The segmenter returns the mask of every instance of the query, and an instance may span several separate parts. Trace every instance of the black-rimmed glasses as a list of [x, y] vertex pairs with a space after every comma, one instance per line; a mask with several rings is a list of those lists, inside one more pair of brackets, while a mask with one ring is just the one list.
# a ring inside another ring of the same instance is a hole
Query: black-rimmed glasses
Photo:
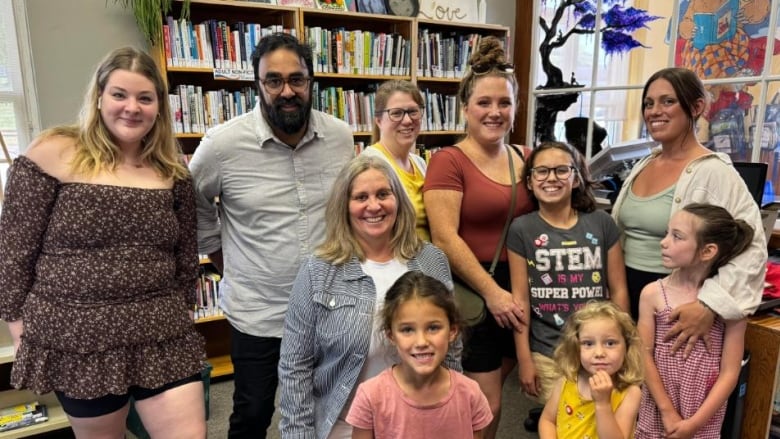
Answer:
[[415, 108], [409, 109], [395, 108], [391, 108], [376, 112], [376, 115], [379, 116], [383, 113], [387, 113], [390, 120], [394, 122], [398, 122], [402, 121], [405, 115], [408, 115], [411, 120], [415, 121], [421, 119], [425, 108]]
[[288, 84], [293, 91], [300, 92], [306, 91], [311, 78], [303, 75], [294, 75], [287, 78], [279, 77], [269, 77], [260, 80], [268, 93], [277, 93], [281, 91], [286, 83]]
[[484, 62], [471, 65], [472, 72], [476, 75], [480, 75], [485, 74], [492, 71], [496, 71], [504, 73], [514, 73], [514, 65], [510, 63]]
[[549, 167], [542, 166], [538, 166], [531, 169], [531, 173], [534, 179], [538, 181], [543, 181], [547, 180], [551, 172], [554, 172], [556, 179], [561, 180], [565, 180], [569, 178], [576, 170], [575, 166], [566, 165], [562, 165], [553, 168]]

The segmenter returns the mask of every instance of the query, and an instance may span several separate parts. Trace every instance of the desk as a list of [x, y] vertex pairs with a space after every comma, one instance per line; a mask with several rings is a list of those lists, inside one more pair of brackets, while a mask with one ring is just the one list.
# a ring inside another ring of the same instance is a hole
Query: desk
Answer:
[[744, 414], [741, 433], [743, 438], [767, 438], [771, 421], [775, 389], [778, 378], [778, 366], [780, 359], [780, 317], [765, 314], [749, 317], [745, 338], [745, 346], [751, 355], [748, 382], [745, 399]]

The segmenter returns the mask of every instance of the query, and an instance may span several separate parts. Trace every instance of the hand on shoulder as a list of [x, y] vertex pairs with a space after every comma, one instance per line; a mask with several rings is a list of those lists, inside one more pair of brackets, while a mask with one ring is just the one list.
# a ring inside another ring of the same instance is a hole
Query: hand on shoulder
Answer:
[[28, 159], [32, 161], [38, 166], [47, 174], [61, 181], [67, 180], [70, 173], [70, 162], [75, 152], [76, 144], [76, 138], [64, 133], [55, 132], [48, 134], [45, 133], [34, 140], [30, 145], [24, 154]]

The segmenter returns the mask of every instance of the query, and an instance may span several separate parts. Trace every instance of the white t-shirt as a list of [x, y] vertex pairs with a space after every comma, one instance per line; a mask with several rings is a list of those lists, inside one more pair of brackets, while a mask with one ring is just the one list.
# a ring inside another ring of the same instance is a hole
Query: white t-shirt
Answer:
[[[369, 350], [363, 367], [358, 377], [357, 384], [377, 375], [395, 363], [396, 351], [387, 340], [381, 328], [381, 323], [378, 318], [383, 307], [387, 291], [395, 282], [399, 278], [408, 271], [407, 264], [395, 258], [386, 262], [378, 262], [370, 260], [361, 263], [361, 267], [365, 274], [371, 277], [376, 287], [376, 297], [374, 309], [374, 323], [370, 340]], [[352, 439], [352, 427], [345, 420], [355, 392], [355, 388], [330, 433], [327, 439]]]

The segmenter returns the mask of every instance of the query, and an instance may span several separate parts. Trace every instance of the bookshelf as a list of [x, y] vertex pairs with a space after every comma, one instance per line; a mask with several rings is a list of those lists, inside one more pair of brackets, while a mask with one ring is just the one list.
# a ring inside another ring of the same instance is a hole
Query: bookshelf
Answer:
[[751, 356], [742, 424], [741, 435], [746, 438], [768, 438], [771, 431], [774, 400], [779, 397], [776, 393], [776, 388], [780, 379], [780, 317], [771, 313], [762, 315], [756, 315], [749, 318], [745, 336], [745, 349], [751, 352]]
[[[208, 106], [215, 98], [205, 97], [210, 92], [233, 93], [253, 88], [251, 63], [246, 65], [243, 73], [234, 75], [245, 79], [229, 79], [220, 74], [218, 54], [214, 54], [216, 44], [211, 44], [212, 53], [200, 49], [210, 47], [201, 40], [213, 40], [216, 34], [206, 30], [211, 22], [221, 23], [234, 37], [251, 28], [250, 23], [258, 24], [264, 29], [283, 29], [312, 44], [314, 55], [314, 90], [312, 94], [313, 107], [345, 120], [352, 127], [355, 140], [369, 143], [373, 124], [373, 91], [381, 82], [391, 79], [404, 79], [416, 82], [426, 98], [426, 114], [419, 140], [426, 148], [453, 144], [463, 132], [463, 124], [455, 97], [468, 54], [468, 41], [474, 44], [479, 36], [493, 35], [505, 40], [509, 59], [513, 56], [509, 27], [499, 25], [450, 22], [416, 18], [282, 6], [234, 0], [191, 0], [190, 19], [184, 26], [178, 19], [182, 1], [175, 0], [170, 17], [162, 17], [168, 44], [161, 44], [155, 50], [156, 58], [168, 81], [171, 94], [179, 96], [180, 106], [206, 107], [205, 122], [194, 118], [192, 108], [179, 110], [176, 114], [189, 114], [190, 122], [176, 132], [184, 153], [192, 153], [206, 128], [219, 123], [231, 115], [214, 117]], [[252, 109], [254, 95], [244, 97], [244, 111]], [[247, 32], [248, 36], [237, 40], [249, 41], [261, 34]], [[521, 93], [525, 94], [526, 81], [520, 83]], [[243, 51], [251, 54], [251, 43]], [[187, 33], [193, 36], [189, 39], [182, 37]], [[458, 67], [447, 67], [449, 62]]]
[[[314, 107], [335, 115], [351, 125], [356, 143], [369, 144], [373, 125], [373, 91], [381, 82], [391, 79], [403, 79], [416, 82], [427, 99], [425, 120], [418, 141], [427, 148], [454, 144], [464, 131], [457, 121], [461, 114], [455, 100], [460, 78], [454, 65], [460, 64], [459, 72], [463, 72], [467, 55], [463, 54], [459, 63], [446, 64], [459, 52], [442, 41], [473, 41], [478, 36], [494, 35], [506, 41], [508, 58], [513, 56], [509, 28], [500, 25], [458, 23], [406, 17], [281, 6], [237, 0], [191, 0], [189, 21], [178, 20], [183, 2], [175, 0], [169, 17], [160, 16], [166, 31], [153, 53], [168, 83], [172, 102], [178, 100], [181, 125], [176, 135], [185, 155], [193, 153], [206, 129], [231, 117], [223, 107], [235, 106], [235, 99], [226, 97], [254, 87], [251, 64], [225, 66], [216, 47], [223, 47], [223, 54], [231, 50], [224, 48], [228, 32], [244, 51], [235, 50], [235, 60], [241, 60], [240, 53], [251, 54], [251, 40], [262, 35], [252, 23], [264, 29], [284, 30], [313, 45], [314, 59], [314, 90], [312, 100]], [[208, 358], [213, 367], [212, 378], [233, 373], [230, 357], [230, 327], [222, 315], [196, 319], [196, 328], [205, 338]], [[192, 108], [188, 108], [189, 124], [183, 120], [184, 106], [204, 108], [202, 120], [194, 117]], [[215, 111], [209, 92], [219, 92], [223, 108]], [[233, 115], [253, 108], [254, 97], [245, 92], [244, 110], [238, 109]], [[221, 29], [222, 44], [213, 42], [220, 41], [214, 27]], [[441, 113], [437, 120], [431, 116], [435, 108]], [[439, 35], [438, 40], [422, 40], [432, 35]], [[520, 83], [521, 93], [525, 92], [526, 82]], [[373, 59], [380, 53], [386, 53], [381, 59]], [[246, 33], [248, 28], [249, 37], [236, 37]]]
[[55, 395], [51, 393], [44, 395], [37, 395], [27, 390], [18, 390], [11, 388], [9, 383], [11, 370], [14, 360], [12, 339], [7, 325], [4, 321], [0, 321], [0, 374], [3, 383], [0, 387], [0, 408], [33, 401], [38, 401], [47, 406], [49, 419], [45, 422], [17, 429], [0, 432], [0, 439], [20, 438], [66, 428], [70, 425], [64, 412]]

